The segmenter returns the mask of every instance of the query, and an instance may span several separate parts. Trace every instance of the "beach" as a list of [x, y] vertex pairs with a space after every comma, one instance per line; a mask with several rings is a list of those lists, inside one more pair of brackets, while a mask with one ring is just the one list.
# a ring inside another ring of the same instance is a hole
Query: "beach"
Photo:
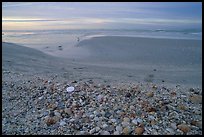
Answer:
[[[48, 48], [23, 46], [15, 43], [2, 42], [2, 134], [89, 134], [99, 135], [108, 134], [128, 134], [137, 135], [142, 134], [146, 135], [151, 134], [159, 135], [202, 134], [202, 40], [186, 39], [151, 38], [122, 36], [96, 36], [91, 38], [81, 40], [74, 45], [52, 45]], [[66, 91], [69, 86], [74, 87], [74, 91], [70, 93]]]

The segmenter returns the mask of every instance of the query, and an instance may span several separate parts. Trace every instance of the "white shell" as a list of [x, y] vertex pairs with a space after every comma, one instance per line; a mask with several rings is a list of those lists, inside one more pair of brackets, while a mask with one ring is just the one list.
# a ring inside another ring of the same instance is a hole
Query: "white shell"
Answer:
[[99, 95], [98, 94], [97, 99], [99, 102], [102, 101], [103, 95]]
[[70, 86], [72, 87], [67, 87], [66, 91], [67, 89], [67, 92], [73, 92], [74, 91], [74, 87]]

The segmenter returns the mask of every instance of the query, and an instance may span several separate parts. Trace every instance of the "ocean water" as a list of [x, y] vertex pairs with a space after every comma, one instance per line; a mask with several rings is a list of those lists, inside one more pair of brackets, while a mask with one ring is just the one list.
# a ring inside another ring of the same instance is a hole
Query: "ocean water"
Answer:
[[16, 31], [2, 31], [2, 41], [5, 42], [9, 42], [18, 44], [29, 47], [38, 49], [49, 54], [54, 55], [60, 54], [60, 52], [55, 52], [59, 50], [60, 50], [61, 47], [66, 47], [67, 52], [68, 52], [81, 41], [84, 39], [88, 39], [93, 37], [104, 36], [122, 36], [141, 37], [160, 38], [181, 39], [193, 39], [202, 40], [202, 31], [200, 30], [195, 29], [175, 30], [166, 30], [160, 29], [146, 30], [142, 29], [140, 30], [112, 29], [113, 30], [102, 29], [88, 30], [82, 29], [80, 30], [44, 30]]

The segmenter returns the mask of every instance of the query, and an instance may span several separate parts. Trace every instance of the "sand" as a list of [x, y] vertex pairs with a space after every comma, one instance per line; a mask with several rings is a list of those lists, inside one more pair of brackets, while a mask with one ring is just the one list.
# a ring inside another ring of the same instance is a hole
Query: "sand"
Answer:
[[3, 64], [2, 66], [3, 70], [9, 70], [18, 71], [32, 75], [32, 74], [53, 75], [57, 74], [64, 77], [64, 74], [69, 74], [70, 80], [74, 77], [74, 80], [85, 79], [96, 79], [104, 81], [115, 82], [149, 82], [170, 84], [201, 87], [202, 85], [202, 60], [201, 62], [202, 54], [202, 41], [198, 40], [189, 40], [169, 39], [147, 38], [126, 37], [118, 36], [105, 36], [101, 37], [96, 37], [81, 41], [75, 46], [67, 52], [66, 47], [63, 47], [60, 54], [56, 57], [48, 55], [38, 50], [9, 43], [3, 43]]
[[[119, 116], [112, 112], [112, 108], [117, 108], [126, 110], [131, 108], [141, 112], [148, 113], [147, 117], [138, 116], [141, 120], [148, 121], [154, 113], [154, 117], [162, 116], [156, 125], [160, 123], [158, 132], [151, 132], [146, 129], [150, 127], [145, 122], [145, 130], [143, 134], [183, 134], [183, 127], [191, 127], [187, 134], [202, 134], [202, 78], [202, 65], [201, 61], [202, 53], [201, 41], [185, 40], [152, 39], [146, 38], [115, 37], [98, 37], [89, 39], [82, 41], [69, 52], [73, 52], [72, 56], [64, 56], [67, 51], [63, 48], [61, 56], [52, 56], [44, 53], [45, 52], [15, 44], [2, 42], [2, 134], [94, 134], [91, 129], [95, 123], [90, 123], [88, 130], [83, 128], [84, 132], [78, 133], [73, 126], [71, 120], [76, 121], [75, 115], [71, 115], [67, 119], [60, 116], [65, 112], [64, 108], [54, 108], [53, 103], [62, 105], [73, 99], [78, 103], [80, 103], [78, 94], [82, 94], [91, 100], [84, 100], [92, 103], [81, 108], [89, 115], [91, 109], [98, 109], [97, 103], [102, 105], [104, 110], [108, 110], [113, 115]], [[65, 92], [66, 87], [71, 85], [80, 90], [71, 96]], [[55, 123], [49, 121], [52, 109], [56, 111], [56, 118], [59, 113], [60, 119]], [[155, 113], [144, 110], [148, 107], [139, 105], [145, 103], [151, 105], [159, 110]], [[93, 99], [102, 96], [106, 96], [106, 101], [108, 101], [109, 106], [103, 105], [107, 102], [100, 103]], [[182, 124], [184, 120], [187, 123], [179, 130], [173, 130], [177, 123]], [[109, 131], [99, 130], [97, 134], [119, 134], [108, 130]], [[160, 103], [166, 101], [169, 107], [165, 107], [165, 103], [159, 107]], [[72, 113], [78, 114], [79, 110], [75, 109]], [[150, 91], [154, 91], [154, 96], [153, 98]], [[87, 122], [80, 122], [80, 124], [87, 124]], [[155, 130], [156, 128], [152, 126], [150, 128]], [[126, 134], [126, 130], [124, 130], [122, 134]], [[167, 127], [170, 123], [172, 128]], [[65, 101], [60, 100], [65, 97]], [[74, 108], [77, 104], [72, 104]], [[164, 108], [169, 109], [164, 112]], [[69, 127], [61, 126], [65, 124]], [[121, 121], [117, 121], [120, 123], [125, 124]], [[53, 106], [51, 109], [47, 106]], [[129, 110], [126, 115], [129, 116]], [[139, 134], [134, 132], [130, 134]], [[105, 126], [101, 124], [97, 126]]]

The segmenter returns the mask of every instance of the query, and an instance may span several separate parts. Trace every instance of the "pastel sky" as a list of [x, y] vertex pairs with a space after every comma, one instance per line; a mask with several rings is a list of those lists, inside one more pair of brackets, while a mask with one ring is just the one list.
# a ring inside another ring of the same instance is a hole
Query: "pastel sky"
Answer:
[[202, 28], [202, 2], [3, 2], [2, 7], [2, 26], [3, 30], [30, 30], [63, 29], [149, 29], [153, 28], [158, 29], [170, 28], [171, 29], [187, 29]]

